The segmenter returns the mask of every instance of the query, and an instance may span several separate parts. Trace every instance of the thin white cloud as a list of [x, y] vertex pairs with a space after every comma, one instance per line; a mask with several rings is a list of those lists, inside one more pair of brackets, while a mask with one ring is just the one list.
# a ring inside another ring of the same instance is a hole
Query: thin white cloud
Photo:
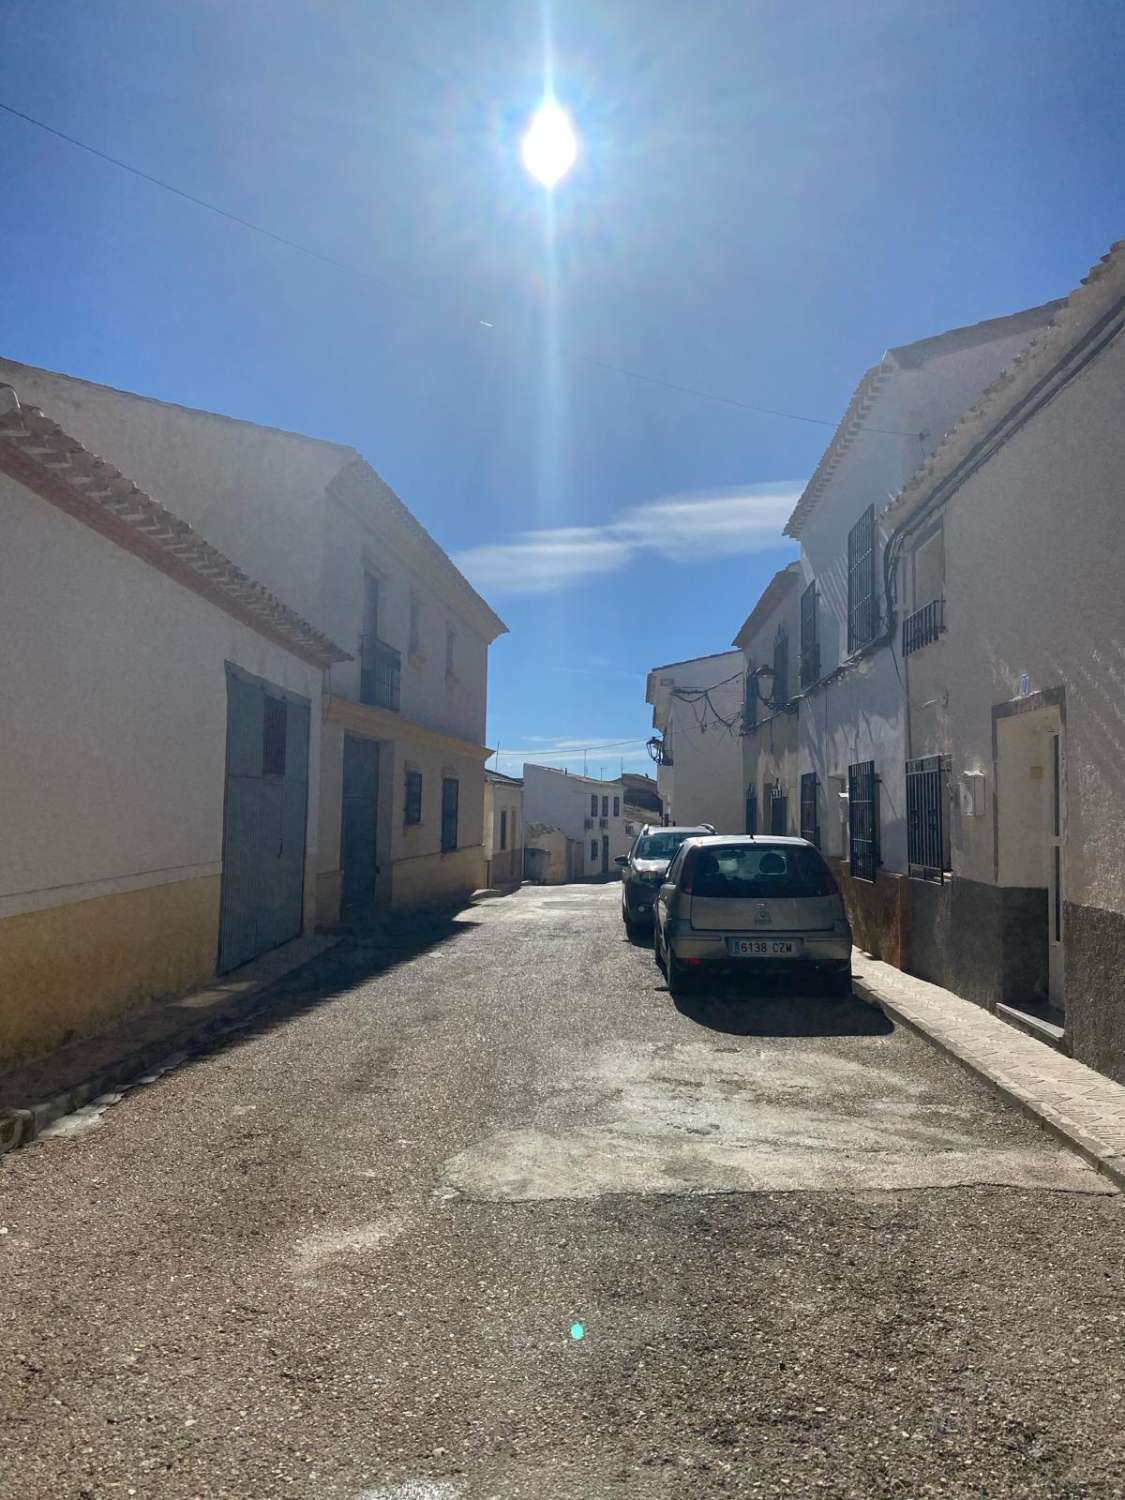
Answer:
[[525, 760], [539, 766], [567, 769], [580, 773], [586, 765], [588, 774], [596, 777], [603, 768], [608, 778], [617, 775], [622, 761], [626, 770], [653, 769], [644, 739], [623, 742], [620, 738], [598, 741], [589, 739], [562, 738], [551, 740], [528, 736], [528, 748], [501, 748], [498, 755], [487, 761], [488, 768], [510, 775], [521, 776]]
[[619, 571], [647, 551], [675, 560], [701, 560], [768, 550], [783, 545], [782, 528], [805, 485], [802, 481], [781, 481], [728, 490], [672, 496], [627, 509], [606, 526], [558, 528], [517, 533], [509, 541], [475, 547], [456, 555], [454, 561], [476, 587], [498, 594], [551, 592]]

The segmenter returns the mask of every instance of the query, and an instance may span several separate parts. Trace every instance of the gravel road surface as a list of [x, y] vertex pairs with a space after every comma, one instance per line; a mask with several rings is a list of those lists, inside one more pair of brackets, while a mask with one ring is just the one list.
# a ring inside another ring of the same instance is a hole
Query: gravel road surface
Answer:
[[614, 886], [524, 890], [449, 919], [416, 920], [388, 941], [343, 946], [281, 984], [268, 1015], [219, 1048], [0, 1161], [0, 1487], [3, 1500], [191, 1500], [583, 1500], [587, 1497], [975, 1497], [1056, 1500], [1125, 1495], [1125, 1241], [1122, 1199], [1104, 1180], [933, 1049], [861, 1003], [729, 988], [677, 1007], [644, 947], [623, 938]]

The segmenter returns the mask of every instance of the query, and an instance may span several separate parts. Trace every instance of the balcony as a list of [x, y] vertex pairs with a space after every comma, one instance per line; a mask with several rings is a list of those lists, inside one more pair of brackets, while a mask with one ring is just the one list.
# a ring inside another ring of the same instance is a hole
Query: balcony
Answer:
[[944, 599], [940, 598], [930, 602], [903, 619], [902, 628], [902, 656], [907, 656], [921, 649], [935, 640], [944, 630]]
[[361, 669], [360, 702], [366, 704], [398, 712], [400, 707], [401, 653], [396, 649], [374, 638], [361, 642]]

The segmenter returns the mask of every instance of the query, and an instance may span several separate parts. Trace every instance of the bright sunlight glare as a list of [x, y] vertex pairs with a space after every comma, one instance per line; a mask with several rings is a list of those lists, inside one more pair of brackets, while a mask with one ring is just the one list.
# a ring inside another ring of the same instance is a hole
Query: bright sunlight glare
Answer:
[[524, 165], [532, 176], [547, 188], [552, 188], [571, 168], [576, 158], [578, 145], [576, 136], [567, 113], [554, 102], [548, 100], [537, 110], [521, 143], [521, 155]]

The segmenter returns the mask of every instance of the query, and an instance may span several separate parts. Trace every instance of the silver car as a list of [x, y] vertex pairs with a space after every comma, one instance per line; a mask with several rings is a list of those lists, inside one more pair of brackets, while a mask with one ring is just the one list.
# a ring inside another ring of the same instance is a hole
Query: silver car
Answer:
[[852, 931], [837, 883], [819, 851], [805, 839], [746, 836], [693, 837], [682, 845], [657, 896], [654, 911], [654, 945], [656, 961], [666, 975], [671, 991], [683, 990], [706, 971], [735, 970], [754, 975], [787, 974], [820, 978], [834, 995], [850, 994]]

